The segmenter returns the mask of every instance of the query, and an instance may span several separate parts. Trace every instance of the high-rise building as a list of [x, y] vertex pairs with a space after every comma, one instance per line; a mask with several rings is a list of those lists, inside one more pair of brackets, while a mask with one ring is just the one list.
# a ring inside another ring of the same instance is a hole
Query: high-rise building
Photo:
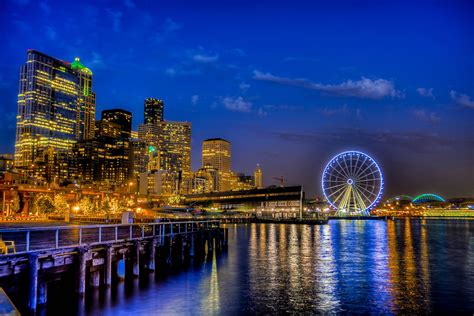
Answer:
[[163, 181], [163, 193], [180, 193], [190, 190], [191, 174], [191, 123], [187, 122], [178, 122], [164, 121], [159, 124], [160, 128], [159, 135], [159, 145], [158, 145], [160, 165], [160, 169], [165, 171], [165, 181]]
[[80, 124], [78, 140], [85, 140], [94, 138], [96, 103], [96, 96], [92, 89], [92, 72], [80, 62], [80, 60], [77, 56], [71, 64], [71, 68], [76, 72], [78, 76], [80, 92], [78, 96], [79, 110], [79, 126]]
[[92, 90], [92, 72], [82, 64], [78, 58], [71, 64], [34, 50], [27, 50], [27, 62], [21, 66], [18, 99], [18, 108], [15, 149], [15, 167], [24, 175], [34, 176], [38, 179], [50, 181], [53, 175], [44, 173], [52, 169], [45, 165], [54, 160], [50, 156], [62, 151], [70, 151], [75, 141], [93, 138], [94, 132], [95, 110], [95, 94]]
[[164, 105], [163, 100], [159, 99], [151, 98], [147, 98], [144, 102], [144, 124], [157, 124], [160, 122], [164, 120]]
[[211, 138], [203, 141], [202, 146], [202, 166], [210, 165], [217, 169], [218, 173], [218, 191], [225, 191], [230, 190], [231, 180], [231, 146], [230, 142], [220, 138]]
[[139, 175], [147, 171], [148, 161], [149, 163], [148, 147], [146, 143], [141, 140], [137, 139], [130, 142], [132, 158], [132, 169], [133, 179], [138, 179]]
[[131, 113], [127, 111], [118, 109], [102, 111], [102, 120], [95, 122], [95, 138], [81, 141], [74, 145], [73, 150], [73, 157], [71, 169], [75, 179], [83, 183], [97, 182], [104, 183], [116, 186], [126, 184], [129, 180], [134, 178], [134, 171], [135, 161], [138, 165], [141, 163], [138, 154], [140, 147], [145, 146], [138, 144], [135, 147], [130, 140], [131, 128]]
[[122, 128], [119, 124], [112, 122], [111, 122], [104, 120], [99, 120], [95, 122], [95, 136], [98, 137], [106, 137], [117, 138], [121, 137], [122, 132]]
[[132, 113], [128, 111], [121, 109], [111, 109], [102, 111], [102, 115], [101, 120], [107, 122], [114, 123], [120, 125], [121, 131], [121, 138], [131, 138], [132, 117]]
[[263, 174], [259, 164], [257, 164], [257, 166], [254, 172], [254, 184], [257, 189], [263, 188]]
[[139, 139], [144, 142], [148, 145], [153, 147], [158, 148], [159, 142], [160, 126], [157, 124], [147, 123], [149, 124], [140, 124], [138, 128], [138, 139]]

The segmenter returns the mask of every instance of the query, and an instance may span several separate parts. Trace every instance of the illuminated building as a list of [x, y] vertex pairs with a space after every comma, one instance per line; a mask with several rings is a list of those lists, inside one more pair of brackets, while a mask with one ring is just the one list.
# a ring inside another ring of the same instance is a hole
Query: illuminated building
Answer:
[[117, 124], [120, 126], [121, 134], [121, 138], [130, 138], [131, 136], [132, 117], [132, 113], [128, 111], [121, 109], [113, 109], [107, 110], [102, 111], [102, 116], [101, 121], [109, 122]]
[[163, 183], [163, 192], [167, 194], [186, 192], [190, 190], [191, 172], [191, 123], [187, 122], [178, 122], [164, 121], [159, 124], [159, 143], [158, 147], [159, 153], [160, 169], [165, 171]]
[[217, 191], [218, 173], [217, 169], [210, 165], [205, 165], [193, 174], [192, 189], [192, 193], [206, 193], [213, 192]]
[[130, 142], [126, 139], [120, 138], [99, 137], [94, 139], [80, 142], [74, 145], [73, 152], [73, 159], [72, 168], [75, 179], [82, 183], [90, 183], [94, 182], [115, 185], [122, 185], [128, 182], [132, 175], [132, 154], [130, 146]]
[[262, 171], [259, 164], [257, 164], [257, 166], [254, 172], [254, 187], [258, 189], [263, 187], [263, 176]]
[[103, 120], [99, 120], [95, 122], [95, 135], [98, 137], [106, 137], [117, 138], [121, 137], [121, 126], [117, 123], [107, 121]]
[[71, 165], [72, 175], [72, 179], [77, 180], [81, 183], [101, 182], [105, 178], [106, 158], [106, 146], [100, 137], [95, 139], [79, 142], [73, 146], [73, 161]]
[[147, 172], [147, 168], [149, 159], [148, 152], [148, 147], [146, 143], [140, 140], [131, 140], [130, 143], [132, 158], [132, 169], [133, 179], [138, 179], [139, 175], [143, 173], [143, 172]]
[[197, 194], [190, 194], [185, 196], [185, 200], [186, 204], [191, 204], [196, 207], [214, 207], [220, 210], [231, 210], [248, 212], [254, 214], [261, 215], [278, 214], [282, 217], [293, 217], [297, 215], [304, 200], [304, 193], [301, 186], [294, 186], [290, 187], [280, 187], [234, 191], [217, 192]]
[[71, 64], [71, 68], [77, 73], [79, 82], [80, 93], [78, 94], [79, 114], [79, 135], [78, 140], [85, 140], [94, 138], [94, 129], [96, 105], [96, 96], [92, 89], [92, 72], [80, 62], [80, 60], [77, 56]]
[[230, 183], [231, 190], [238, 190], [236, 191], [245, 190], [249, 190], [254, 188], [254, 178], [255, 177], [246, 175], [243, 173], [231, 172]]
[[11, 154], [0, 154], [0, 171], [11, 171], [13, 168], [13, 155]]
[[134, 160], [134, 153], [140, 149], [140, 145], [133, 147], [129, 139], [131, 131], [131, 121], [132, 117], [130, 112], [119, 109], [107, 110], [102, 112], [102, 119], [96, 123], [96, 138], [82, 141], [74, 145], [73, 150], [73, 159], [71, 169], [75, 179], [82, 183], [87, 183], [96, 182], [108, 184], [114, 186], [126, 184], [129, 180], [133, 178], [135, 161]]
[[61, 151], [70, 151], [75, 142], [92, 138], [94, 134], [95, 106], [95, 94], [92, 90], [92, 72], [82, 64], [77, 57], [73, 63], [68, 63], [34, 50], [27, 50], [27, 63], [21, 66], [18, 99], [18, 107], [15, 149], [15, 167], [24, 175], [32, 177], [36, 180], [53, 181], [53, 174], [47, 172], [55, 167], [44, 165], [53, 161], [51, 157]]
[[163, 100], [159, 99], [151, 98], [147, 98], [144, 103], [144, 124], [155, 124], [155, 125], [164, 120], [164, 105]]
[[210, 165], [217, 169], [218, 173], [218, 191], [226, 191], [230, 190], [231, 186], [231, 153], [230, 142], [220, 138], [214, 138], [203, 141], [202, 146], [202, 166]]
[[137, 140], [139, 138], [138, 133], [138, 131], [136, 131], [132, 130], [131, 133], [131, 139]]
[[138, 139], [139, 139], [147, 144], [157, 148], [159, 144], [159, 140], [160, 126], [156, 124], [150, 124], [140, 124], [138, 128]]

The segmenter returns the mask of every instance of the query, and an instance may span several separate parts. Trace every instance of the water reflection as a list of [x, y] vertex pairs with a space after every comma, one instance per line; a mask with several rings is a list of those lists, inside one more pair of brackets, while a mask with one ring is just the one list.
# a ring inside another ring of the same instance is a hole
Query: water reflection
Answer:
[[219, 314], [334, 313], [355, 312], [365, 314], [422, 314], [438, 312], [469, 312], [474, 310], [474, 247], [474, 221], [416, 220], [387, 221], [346, 221], [340, 220], [321, 226], [266, 224], [229, 225], [229, 251], [219, 256], [213, 251], [201, 266], [177, 272], [157, 281], [152, 277], [131, 285], [121, 283], [104, 293], [94, 294], [89, 300], [72, 308], [80, 307], [83, 313], [94, 315], [98, 314], [123, 315], [132, 313], [144, 315], [157, 314], [194, 314], [215, 315]]
[[[201, 282], [199, 292], [203, 293], [201, 305], [202, 305], [201, 310], [206, 310], [207, 315], [218, 315], [220, 311], [220, 304], [219, 287], [216, 251], [207, 254], [211, 256], [212, 264], [210, 270], [210, 275]], [[207, 268], [205, 263], [203, 267], [205, 273]], [[215, 249], [215, 243], [212, 248]]]

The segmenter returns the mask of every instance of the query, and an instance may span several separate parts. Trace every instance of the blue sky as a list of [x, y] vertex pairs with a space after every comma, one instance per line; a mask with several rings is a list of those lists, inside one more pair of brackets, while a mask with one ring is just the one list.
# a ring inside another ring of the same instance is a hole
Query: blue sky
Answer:
[[199, 168], [201, 140], [212, 137], [223, 137], [232, 142], [233, 170], [250, 173], [259, 162], [264, 172], [265, 185], [276, 184], [270, 177], [284, 176], [290, 184], [303, 184], [311, 195], [320, 194], [320, 174], [327, 160], [340, 151], [354, 149], [365, 151], [378, 160], [385, 173], [387, 195], [432, 192], [447, 196], [474, 195], [474, 40], [474, 5], [469, 1], [385, 1], [363, 2], [327, 1], [199, 1], [91, 1], [69, 2], [61, 1], [5, 0], [0, 2], [0, 32], [2, 39], [0, 74], [0, 106], [3, 112], [0, 151], [12, 153], [15, 133], [16, 98], [20, 65], [25, 61], [27, 48], [33, 48], [58, 58], [70, 61], [77, 56], [93, 71], [98, 111], [109, 108], [121, 107], [133, 112], [135, 128], [143, 119], [143, 100], [147, 97], [163, 97], [165, 104], [165, 118], [169, 120], [186, 120], [192, 122], [193, 169]]

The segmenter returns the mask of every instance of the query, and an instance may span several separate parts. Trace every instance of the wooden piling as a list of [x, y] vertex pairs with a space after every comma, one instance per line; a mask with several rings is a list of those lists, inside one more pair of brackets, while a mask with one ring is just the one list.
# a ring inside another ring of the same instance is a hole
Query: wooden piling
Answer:
[[154, 238], [149, 244], [149, 257], [148, 268], [150, 271], [154, 271], [155, 269], [156, 251], [156, 241]]
[[29, 302], [28, 306], [31, 311], [35, 311], [37, 306], [37, 297], [38, 279], [38, 275], [39, 263], [38, 256], [37, 254], [33, 254], [29, 256], [30, 268], [30, 285], [29, 298]]
[[191, 258], [193, 258], [195, 254], [194, 249], [195, 235], [193, 234], [191, 234], [190, 239], [190, 245], [189, 254]]
[[45, 305], [47, 302], [47, 284], [45, 283], [40, 283], [38, 286], [38, 302], [36, 302], [40, 305]]
[[171, 266], [172, 262], [173, 250], [173, 241], [174, 243], [173, 237], [170, 236], [168, 239], [169, 246], [168, 244], [167, 247], [170, 250], [167, 253], [166, 261], [167, 265]]
[[104, 282], [106, 286], [110, 286], [112, 282], [112, 252], [113, 248], [111, 246], [107, 246], [106, 249], [104, 267], [105, 265], [105, 275]]
[[133, 257], [133, 275], [136, 277], [138, 277], [140, 273], [140, 244], [141, 243], [137, 242], [135, 244], [135, 254]]
[[87, 250], [83, 248], [79, 248], [79, 272], [78, 287], [77, 291], [80, 295], [84, 295], [85, 294], [86, 286], [86, 270], [87, 254]]
[[98, 270], [94, 271], [91, 271], [90, 276], [90, 286], [93, 287], [99, 287], [100, 285], [100, 271]]
[[212, 252], [213, 250], [213, 238], [211, 232], [209, 232], [207, 233], [208, 247], [208, 252]]

